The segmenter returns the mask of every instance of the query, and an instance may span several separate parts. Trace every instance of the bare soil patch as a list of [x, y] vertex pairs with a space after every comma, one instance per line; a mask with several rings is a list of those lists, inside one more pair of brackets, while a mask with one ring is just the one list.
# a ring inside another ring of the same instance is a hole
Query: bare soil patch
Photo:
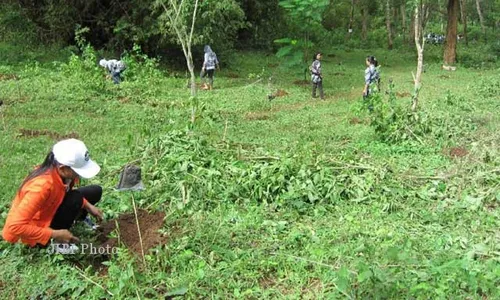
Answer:
[[[119, 233], [120, 242], [124, 244], [131, 252], [142, 255], [140, 241], [135, 217], [134, 213], [122, 215], [115, 220], [111, 220], [101, 225], [98, 239], [101, 244], [101, 247], [118, 247], [118, 238], [108, 238], [108, 235], [116, 229]], [[161, 235], [158, 231], [162, 226], [164, 222], [165, 213], [161, 212], [149, 213], [144, 210], [139, 210], [137, 211], [142, 240], [145, 254], [150, 249], [156, 246], [166, 243], [166, 237]]]
[[454, 147], [450, 148], [447, 148], [443, 149], [443, 153], [448, 156], [452, 158], [460, 158], [465, 156], [469, 154], [469, 153], [465, 148], [461, 147]]
[[119, 102], [123, 104], [128, 103], [130, 102], [130, 98], [128, 97], [120, 97], [118, 98]]
[[47, 130], [34, 130], [21, 128], [19, 131], [20, 132], [20, 136], [23, 137], [33, 138], [41, 136], [49, 136], [50, 138], [58, 140], [63, 139], [74, 138], [78, 139], [79, 135], [75, 132], [71, 132], [67, 134], [62, 134], [55, 132]]
[[305, 86], [310, 84], [310, 81], [308, 80], [296, 80], [292, 83], [296, 84], [294, 85]]
[[245, 114], [245, 119], [250, 120], [266, 120], [270, 118], [270, 113], [268, 112], [249, 112]]
[[409, 97], [412, 95], [408, 92], [396, 92], [396, 96], [400, 98]]
[[277, 97], [281, 97], [289, 95], [289, 93], [282, 89], [278, 89], [273, 95]]
[[13, 74], [0, 74], [0, 81], [13, 80], [19, 80], [19, 77], [17, 75]]
[[364, 122], [364, 121], [356, 117], [354, 117], [350, 119], [349, 123], [352, 124], [363, 124]]

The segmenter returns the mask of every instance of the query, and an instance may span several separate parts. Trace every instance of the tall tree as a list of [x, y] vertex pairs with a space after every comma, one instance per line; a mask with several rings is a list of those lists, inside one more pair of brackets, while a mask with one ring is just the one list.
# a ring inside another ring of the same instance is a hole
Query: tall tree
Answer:
[[467, 0], [461, 0], [460, 4], [461, 14], [461, 19], [463, 26], [463, 37], [466, 45], [468, 45], [467, 28], [467, 15], [466, 4]]
[[483, 15], [481, 9], [480, 0], [476, 0], [476, 6], [479, 18], [482, 31], [483, 35], [485, 35], [486, 30], [485, 28]]
[[423, 18], [425, 10], [425, 3], [421, 0], [420, 0], [415, 4], [414, 21], [414, 39], [417, 50], [418, 59], [417, 60], [417, 68], [416, 75], [414, 78], [415, 93], [414, 93], [411, 110], [416, 111], [418, 104], [418, 98], [421, 85], [421, 79], [423, 68], [423, 56], [424, 52], [425, 40], [423, 34], [424, 27]]
[[405, 2], [404, 0], [401, 4], [400, 8], [402, 29], [403, 42], [405, 45], [406, 41], [406, 7]]
[[363, 6], [362, 8], [361, 6], [362, 22], [362, 26], [361, 37], [363, 41], [366, 41], [367, 37], [368, 27], [368, 21], [369, 15], [368, 8]]
[[448, 0], [447, 13], [447, 32], [445, 45], [444, 52], [444, 63], [447, 65], [452, 65], [456, 63], [456, 55], [457, 33], [458, 20], [459, 8], [459, 0]]
[[351, 4], [350, 17], [348, 27], [348, 33], [346, 37], [346, 38], [348, 41], [351, 37], [353, 30], [354, 16], [355, 0], [351, 0]]
[[388, 38], [388, 49], [391, 50], [392, 50], [393, 46], [392, 29], [391, 22], [392, 22], [391, 15], [391, 11], [390, 0], [386, 0], [386, 23]]

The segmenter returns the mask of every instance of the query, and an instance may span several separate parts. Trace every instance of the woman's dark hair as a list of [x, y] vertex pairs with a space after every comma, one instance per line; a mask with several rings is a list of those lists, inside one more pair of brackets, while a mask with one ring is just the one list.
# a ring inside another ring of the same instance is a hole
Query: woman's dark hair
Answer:
[[321, 52], [317, 52], [314, 54], [313, 61], [315, 61], [316, 60], [318, 55], [323, 54]]
[[366, 59], [369, 63], [374, 65], [376, 67], [378, 66], [378, 62], [374, 56], [367, 56]]
[[34, 170], [26, 177], [22, 183], [19, 188], [19, 192], [25, 184], [29, 181], [41, 175], [57, 166], [57, 161], [55, 160], [53, 152], [52, 151], [47, 154], [47, 155], [42, 164], [39, 166]]

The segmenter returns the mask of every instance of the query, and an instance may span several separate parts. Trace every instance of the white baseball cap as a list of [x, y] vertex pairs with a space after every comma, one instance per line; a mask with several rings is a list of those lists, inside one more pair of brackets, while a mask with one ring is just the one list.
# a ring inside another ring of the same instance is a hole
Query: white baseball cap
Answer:
[[67, 139], [57, 142], [53, 147], [52, 151], [54, 155], [55, 160], [62, 165], [70, 167], [73, 170], [80, 176], [87, 179], [91, 178], [98, 174], [101, 168], [93, 161], [90, 158], [88, 149], [82, 141], [75, 139]]

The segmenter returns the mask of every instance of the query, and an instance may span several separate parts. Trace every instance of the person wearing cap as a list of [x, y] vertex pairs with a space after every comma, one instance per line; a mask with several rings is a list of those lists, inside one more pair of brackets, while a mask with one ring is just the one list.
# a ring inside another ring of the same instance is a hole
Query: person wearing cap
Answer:
[[102, 212], [94, 206], [102, 197], [102, 188], [97, 185], [92, 185], [73, 189], [74, 185], [78, 182], [80, 177], [87, 179], [94, 177], [100, 171], [100, 167], [90, 158], [88, 149], [82, 141], [74, 139], [67, 139], [56, 143], [46, 157], [42, 164], [30, 173], [21, 184], [11, 205], [2, 233], [4, 240], [11, 243], [21, 242], [29, 246], [47, 246], [51, 238], [57, 243], [67, 244], [78, 241], [77, 237], [73, 236], [69, 230], [77, 218], [84, 218], [89, 213], [102, 221]]
[[111, 77], [113, 81], [115, 84], [119, 84], [121, 81], [121, 72], [125, 70], [126, 68], [125, 64], [120, 60], [112, 59], [110, 60], [102, 59], [98, 62], [100, 66], [105, 68]]

